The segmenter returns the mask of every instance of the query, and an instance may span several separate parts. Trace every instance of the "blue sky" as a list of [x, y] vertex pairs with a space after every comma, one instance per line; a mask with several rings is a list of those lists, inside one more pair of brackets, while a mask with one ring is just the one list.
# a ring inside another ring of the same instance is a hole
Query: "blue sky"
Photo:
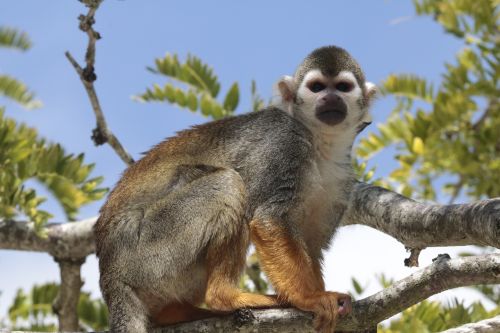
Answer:
[[[198, 56], [213, 67], [222, 83], [222, 96], [234, 81], [239, 82], [241, 95], [238, 114], [250, 110], [250, 82], [255, 79], [260, 94], [267, 100], [272, 97], [272, 85], [280, 76], [292, 73], [303, 57], [316, 47], [333, 44], [346, 48], [361, 64], [369, 81], [378, 83], [391, 73], [417, 73], [438, 83], [446, 61], [451, 61], [462, 45], [428, 17], [415, 17], [412, 1], [261, 1], [172, 1], [106, 0], [97, 14], [95, 28], [104, 37], [97, 43], [96, 88], [110, 128], [135, 158], [161, 140], [189, 126], [207, 121], [202, 116], [164, 104], [143, 104], [131, 100], [131, 96], [142, 92], [154, 82], [163, 83], [163, 79], [144, 70], [167, 52], [176, 53], [182, 58], [191, 53]], [[86, 35], [78, 30], [78, 15], [87, 11], [77, 0], [59, 0], [41, 1], [17, 0], [0, 2], [0, 25], [16, 26], [28, 32], [35, 45], [26, 53], [1, 50], [0, 73], [7, 73], [23, 80], [44, 103], [44, 107], [33, 111], [26, 111], [2, 99], [0, 103], [7, 105], [7, 114], [34, 127], [49, 140], [62, 143], [68, 151], [76, 153], [85, 152], [86, 161], [97, 164], [93, 175], [104, 175], [104, 186], [112, 187], [125, 166], [108, 146], [95, 147], [89, 138], [95, 120], [82, 84], [64, 56], [68, 49], [78, 61], [82, 62], [87, 40]], [[355, 226], [341, 230], [326, 257], [325, 272], [328, 289], [343, 290], [350, 289], [350, 277], [355, 276], [368, 286], [368, 293], [380, 289], [373, 276], [380, 272], [400, 279], [414, 270], [402, 266], [405, 253], [402, 245], [389, 237], [365, 227]], [[57, 267], [49, 255], [0, 250], [0, 265], [9, 273], [0, 275], [0, 321], [17, 288], [59, 279]], [[98, 295], [96, 260], [91, 256], [83, 268], [85, 283], [83, 289]], [[372, 110], [375, 123], [384, 121], [394, 104], [390, 98], [380, 98]], [[389, 152], [375, 157], [372, 162], [377, 168], [379, 177], [385, 175], [395, 166]], [[421, 264], [426, 265], [440, 252], [456, 253], [456, 249], [428, 249], [421, 256]], [[82, 208], [80, 218], [95, 216], [102, 201]], [[56, 221], [65, 220], [60, 207], [49, 201], [45, 207], [56, 215]], [[478, 297], [475, 293], [464, 291], [458, 294], [470, 301]]]

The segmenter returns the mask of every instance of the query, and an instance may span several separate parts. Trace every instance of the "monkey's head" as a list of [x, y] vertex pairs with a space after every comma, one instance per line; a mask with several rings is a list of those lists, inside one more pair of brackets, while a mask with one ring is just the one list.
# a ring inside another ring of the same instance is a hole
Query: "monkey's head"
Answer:
[[344, 49], [334, 46], [325, 46], [317, 49], [307, 56], [297, 69], [293, 77], [285, 76], [278, 83], [278, 88], [281, 96], [284, 109], [303, 121], [307, 125], [325, 132], [347, 129], [355, 129], [357, 134], [372, 121], [368, 111], [369, 107], [376, 93], [376, 89], [373, 84], [365, 81], [364, 75], [359, 65]]

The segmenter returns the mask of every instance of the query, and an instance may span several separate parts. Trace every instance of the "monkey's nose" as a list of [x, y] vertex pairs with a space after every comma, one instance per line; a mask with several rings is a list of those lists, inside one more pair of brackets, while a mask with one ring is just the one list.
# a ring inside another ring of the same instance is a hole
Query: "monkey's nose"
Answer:
[[321, 121], [328, 125], [332, 126], [341, 123], [346, 118], [347, 114], [347, 107], [343, 99], [335, 94], [327, 94], [319, 99], [316, 108], [316, 117]]
[[321, 98], [321, 102], [325, 104], [334, 104], [342, 102], [342, 98], [335, 94], [326, 94]]

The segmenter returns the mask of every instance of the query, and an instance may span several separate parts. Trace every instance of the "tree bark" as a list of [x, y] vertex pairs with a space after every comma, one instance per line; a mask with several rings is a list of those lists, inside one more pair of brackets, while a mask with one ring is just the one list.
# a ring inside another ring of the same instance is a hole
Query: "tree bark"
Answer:
[[353, 189], [347, 210], [342, 218], [342, 225], [362, 224], [379, 230], [395, 238], [409, 248], [421, 249], [434, 246], [448, 246], [467, 245], [490, 246], [500, 248], [500, 198], [484, 200], [472, 203], [447, 205], [422, 204], [391, 191], [375, 186], [364, 183], [357, 183]]
[[454, 328], [441, 332], [442, 333], [496, 333], [500, 332], [500, 315], [492, 318], [473, 323], [466, 324], [462, 326]]
[[78, 331], [79, 327], [79, 323], [77, 310], [80, 293], [80, 289], [83, 284], [80, 273], [81, 265], [85, 262], [85, 258], [78, 260], [63, 259], [55, 258], [55, 261], [59, 264], [61, 280], [59, 292], [53, 304], [53, 309], [58, 318], [59, 324], [59, 330], [65, 332], [74, 331]]
[[94, 253], [95, 249], [93, 227], [97, 218], [91, 218], [82, 221], [67, 223], [54, 223], [46, 225], [46, 230], [43, 234], [37, 233], [31, 223], [8, 220], [0, 220], [0, 249], [7, 249], [40, 252], [45, 252], [56, 258], [63, 259], [79, 259], [84, 258], [88, 255]]

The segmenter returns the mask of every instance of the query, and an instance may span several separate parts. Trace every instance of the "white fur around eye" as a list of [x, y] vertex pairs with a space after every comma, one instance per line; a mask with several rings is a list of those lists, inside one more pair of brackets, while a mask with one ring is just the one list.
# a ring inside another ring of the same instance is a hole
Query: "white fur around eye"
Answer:
[[316, 70], [312, 70], [306, 73], [299, 88], [301, 90], [308, 89], [307, 86], [308, 83], [312, 81], [318, 81], [323, 82], [325, 79], [324, 75], [322, 74], [320, 70], [314, 69]]
[[341, 71], [334, 79], [334, 81], [335, 83], [344, 81], [349, 83], [353, 85], [354, 89], [359, 88], [356, 78], [352, 72], [348, 71]]

